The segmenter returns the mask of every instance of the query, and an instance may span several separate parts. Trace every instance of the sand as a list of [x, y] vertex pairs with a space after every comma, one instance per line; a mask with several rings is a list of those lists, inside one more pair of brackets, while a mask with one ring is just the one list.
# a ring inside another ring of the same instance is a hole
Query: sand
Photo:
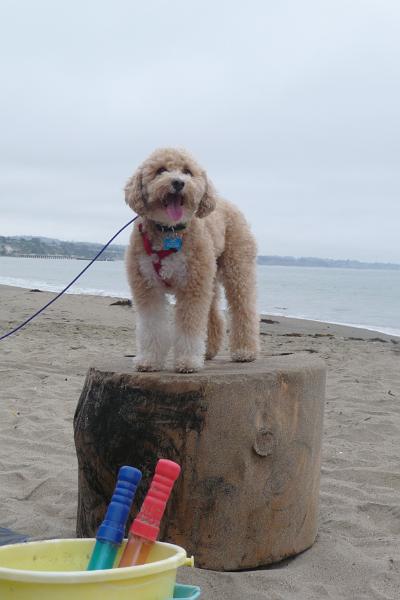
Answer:
[[[262, 322], [261, 333], [262, 346], [275, 353], [314, 353], [325, 361], [328, 369], [326, 413], [324, 431], [319, 535], [313, 547], [299, 556], [269, 568], [237, 573], [217, 573], [195, 569], [180, 569], [179, 581], [202, 586], [204, 600], [245, 600], [400, 599], [400, 338], [364, 330], [280, 317], [263, 317], [275, 322]], [[73, 442], [72, 418], [88, 366], [134, 353], [134, 310], [126, 306], [110, 306], [113, 298], [69, 295], [62, 298], [22, 331], [0, 343], [0, 526], [12, 528], [33, 537], [74, 537], [77, 499], [77, 465]], [[0, 286], [0, 331], [4, 333], [45, 303], [53, 294]]]

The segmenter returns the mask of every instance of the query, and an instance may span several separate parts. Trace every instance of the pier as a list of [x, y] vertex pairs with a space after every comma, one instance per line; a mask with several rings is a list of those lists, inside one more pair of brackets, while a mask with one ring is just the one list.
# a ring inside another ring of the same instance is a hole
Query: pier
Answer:
[[[88, 261], [92, 259], [90, 258], [78, 256], [66, 255], [51, 254], [53, 255], [41, 254], [16, 254], [12, 255], [8, 255], [11, 257], [18, 258], [26, 258], [43, 259], [66, 260], [84, 260]], [[101, 260], [107, 260], [106, 258]]]

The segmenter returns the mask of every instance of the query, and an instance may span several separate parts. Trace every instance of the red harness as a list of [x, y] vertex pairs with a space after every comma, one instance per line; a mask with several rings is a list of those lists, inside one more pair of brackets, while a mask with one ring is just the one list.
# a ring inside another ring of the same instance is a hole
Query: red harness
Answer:
[[176, 248], [166, 250], [154, 251], [151, 242], [147, 234], [143, 229], [142, 224], [139, 224], [139, 230], [141, 234], [143, 241], [144, 248], [146, 252], [153, 260], [152, 264], [155, 271], [160, 280], [168, 287], [172, 286], [169, 282], [163, 279], [160, 273], [160, 270], [162, 266], [161, 261], [172, 254], [177, 252]]

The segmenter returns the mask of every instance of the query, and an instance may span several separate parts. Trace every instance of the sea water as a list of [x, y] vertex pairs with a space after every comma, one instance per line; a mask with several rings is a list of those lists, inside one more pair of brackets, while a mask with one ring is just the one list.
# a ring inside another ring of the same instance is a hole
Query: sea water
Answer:
[[[346, 269], [333, 268], [270, 266], [259, 265], [257, 269], [258, 283], [258, 306], [260, 313], [301, 318], [362, 327], [400, 336], [400, 270]], [[89, 262], [78, 260], [43, 259], [0, 257], [0, 284], [60, 292]], [[130, 294], [123, 261], [95, 262], [69, 291], [69, 293], [102, 295], [127, 298]]]

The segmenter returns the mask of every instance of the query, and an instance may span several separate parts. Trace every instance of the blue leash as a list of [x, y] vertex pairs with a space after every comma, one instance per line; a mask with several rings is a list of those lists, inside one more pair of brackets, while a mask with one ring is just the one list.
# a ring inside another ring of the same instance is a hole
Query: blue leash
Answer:
[[103, 247], [98, 253], [82, 271], [55, 297], [51, 300], [44, 306], [18, 326], [4, 335], [0, 336], [0, 341], [12, 335], [25, 326], [31, 321], [39, 315], [65, 293], [83, 274], [98, 258], [104, 251], [120, 233], [135, 221], [139, 217], [136, 216], [121, 228]]

